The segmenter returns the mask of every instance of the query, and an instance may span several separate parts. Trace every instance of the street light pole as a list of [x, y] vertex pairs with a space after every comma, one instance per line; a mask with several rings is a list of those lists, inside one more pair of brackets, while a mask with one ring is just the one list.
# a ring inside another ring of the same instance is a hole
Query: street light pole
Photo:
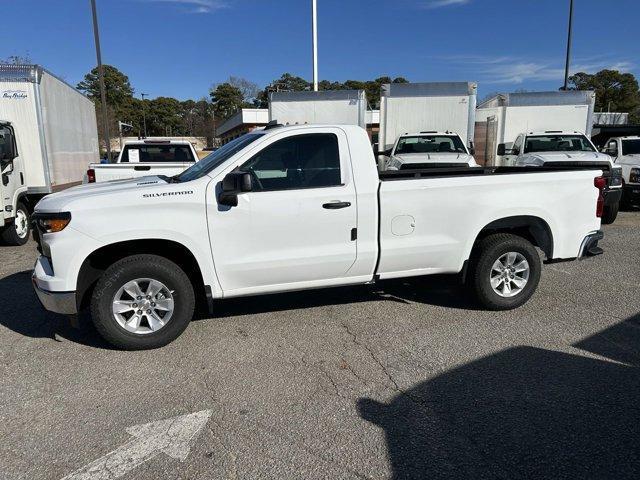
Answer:
[[106, 146], [107, 159], [110, 163], [111, 159], [110, 137], [109, 133], [105, 86], [104, 79], [104, 71], [101, 58], [101, 53], [97, 15], [96, 3], [95, 0], [90, 0], [92, 11], [94, 36], [96, 52], [101, 101], [102, 105], [103, 127], [103, 134]]
[[566, 54], [565, 73], [563, 90], [568, 90], [568, 86], [570, 63], [572, 36], [573, 9], [573, 0], [570, 0], [569, 16], [568, 31], [567, 45]]
[[312, 0], [312, 40], [313, 74], [313, 90], [318, 92], [318, 71], [317, 48], [317, 0]]
[[141, 93], [142, 103], [143, 123], [143, 128], [144, 138], [147, 138], [147, 133], [145, 109], [145, 101], [144, 103], [145, 96], [149, 95], [145, 93]]

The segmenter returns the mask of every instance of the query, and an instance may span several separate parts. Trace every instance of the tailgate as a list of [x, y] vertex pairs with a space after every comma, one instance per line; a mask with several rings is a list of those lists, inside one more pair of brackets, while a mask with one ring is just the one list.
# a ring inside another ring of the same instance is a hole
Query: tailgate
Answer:
[[154, 175], [160, 175], [171, 176], [176, 175], [184, 171], [189, 164], [182, 162], [170, 163], [133, 163], [111, 164], [105, 164], [95, 165], [94, 169], [97, 182], [135, 178], [140, 177]]

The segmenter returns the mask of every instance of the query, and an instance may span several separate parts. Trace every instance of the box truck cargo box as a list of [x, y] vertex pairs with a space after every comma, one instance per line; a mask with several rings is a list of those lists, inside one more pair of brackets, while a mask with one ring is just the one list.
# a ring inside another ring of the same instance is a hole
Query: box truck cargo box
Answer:
[[82, 182], [87, 165], [98, 160], [98, 141], [94, 103], [69, 85], [38, 65], [0, 65], [0, 157], [2, 213], [0, 228], [2, 237], [10, 243], [24, 243], [28, 238], [28, 213], [41, 196]]
[[476, 159], [479, 163], [489, 165], [500, 165], [502, 160], [497, 154], [498, 144], [512, 144], [520, 134], [533, 131], [547, 131], [551, 130], [577, 132], [590, 136], [595, 102], [595, 93], [591, 91], [552, 91], [550, 92], [531, 92], [499, 94], [483, 102], [478, 106], [476, 114]]
[[457, 133], [470, 147], [473, 141], [477, 92], [477, 84], [472, 82], [438, 82], [426, 83], [386, 84], [382, 86], [380, 109], [380, 116], [379, 151], [385, 151], [391, 149], [399, 136], [409, 132], [434, 131]]
[[272, 92], [269, 96], [269, 121], [276, 121], [281, 124], [343, 124], [356, 125], [366, 128], [366, 118], [367, 102], [364, 90], [338, 90], [332, 91]]

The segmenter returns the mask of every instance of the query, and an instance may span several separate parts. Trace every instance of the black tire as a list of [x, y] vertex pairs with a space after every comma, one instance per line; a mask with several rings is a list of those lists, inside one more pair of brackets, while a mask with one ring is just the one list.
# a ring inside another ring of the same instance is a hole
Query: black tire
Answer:
[[[474, 248], [470, 265], [469, 283], [479, 303], [490, 310], [507, 310], [516, 308], [527, 302], [535, 291], [539, 282], [541, 273], [541, 262], [539, 254], [531, 242], [517, 235], [502, 233], [490, 235], [481, 240]], [[520, 253], [526, 260], [529, 265], [529, 276], [527, 282], [519, 293], [511, 297], [504, 297], [495, 292], [491, 285], [490, 277], [494, 263], [504, 255], [510, 252]]]
[[614, 223], [617, 217], [619, 210], [620, 202], [616, 202], [615, 204], [606, 206], [604, 208], [603, 215], [601, 219], [601, 223], [606, 225]]
[[[158, 348], [171, 342], [179, 336], [187, 327], [193, 316], [195, 304], [195, 297], [192, 285], [188, 277], [180, 267], [166, 258], [154, 255], [142, 254], [127, 257], [120, 260], [109, 267], [104, 273], [98, 282], [92, 294], [90, 307], [92, 320], [98, 332], [107, 342], [116, 347], [126, 350], [140, 350]], [[112, 311], [112, 303], [117, 292], [128, 282], [139, 278], [148, 278], [160, 281], [172, 292], [174, 307], [173, 314], [165, 326], [154, 332], [145, 334], [138, 334], [127, 331], [116, 320]]]
[[[30, 233], [31, 233], [29, 212], [26, 206], [22, 202], [18, 202], [16, 208], [16, 216], [13, 222], [5, 227], [0, 233], [0, 236], [4, 244], [15, 246], [20, 246], [25, 244], [28, 242]], [[19, 215], [19, 212], [24, 215], [23, 219], [26, 218], [26, 232], [21, 237], [18, 233], [15, 222]]]

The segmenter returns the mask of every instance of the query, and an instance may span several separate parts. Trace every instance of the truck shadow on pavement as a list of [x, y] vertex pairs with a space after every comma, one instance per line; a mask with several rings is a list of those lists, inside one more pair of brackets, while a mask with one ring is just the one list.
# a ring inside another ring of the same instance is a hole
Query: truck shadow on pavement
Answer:
[[[455, 276], [432, 276], [399, 280], [387, 281], [372, 285], [332, 288], [230, 299], [216, 302], [214, 318], [220, 318], [333, 305], [349, 304], [361, 302], [390, 301], [408, 304], [414, 302], [470, 310], [478, 309], [473, 301], [466, 295]], [[45, 311], [41, 306], [33, 290], [31, 283], [31, 271], [23, 271], [0, 279], [0, 324], [24, 336], [36, 338], [50, 338], [54, 340], [59, 336], [78, 343], [101, 348], [111, 348], [98, 335], [86, 314], [80, 317], [80, 328], [73, 328], [66, 317]], [[205, 320], [212, 317], [201, 307], [195, 316], [195, 320]]]
[[214, 317], [228, 317], [318, 307], [329, 305], [340, 305], [364, 302], [387, 301], [405, 304], [418, 303], [467, 310], [478, 310], [479, 308], [465, 290], [457, 276], [451, 275], [434, 275], [422, 277], [384, 281], [371, 285], [364, 285], [327, 288], [249, 297], [234, 298], [221, 301], [216, 304]]
[[452, 478], [640, 478], [640, 316], [638, 315], [578, 343], [574, 346], [625, 364], [526, 346], [511, 348], [472, 362], [401, 392], [388, 404], [364, 398], [357, 401], [360, 417], [384, 429], [394, 479]]
[[56, 341], [58, 336], [74, 342], [100, 348], [111, 348], [95, 331], [90, 321], [83, 321], [80, 329], [71, 326], [67, 317], [49, 312], [43, 309], [38, 300], [31, 284], [31, 271], [23, 271], [0, 279], [0, 324], [21, 335], [32, 338], [48, 338]]

